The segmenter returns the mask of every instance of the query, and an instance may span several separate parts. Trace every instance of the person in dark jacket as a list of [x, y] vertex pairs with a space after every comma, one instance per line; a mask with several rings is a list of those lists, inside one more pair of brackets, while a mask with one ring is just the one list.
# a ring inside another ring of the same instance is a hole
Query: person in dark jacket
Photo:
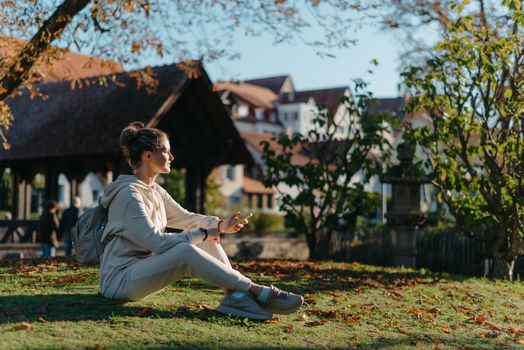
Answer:
[[58, 209], [58, 204], [55, 200], [51, 200], [44, 203], [44, 210], [40, 217], [38, 222], [37, 231], [38, 239], [41, 244], [42, 248], [42, 253], [41, 258], [50, 257], [55, 257], [55, 250], [58, 246], [58, 237], [57, 239], [59, 222], [56, 213]]
[[71, 256], [72, 252], [72, 246], [71, 229], [75, 226], [79, 216], [81, 213], [80, 207], [81, 205], [81, 200], [79, 196], [75, 196], [70, 207], [63, 212], [62, 217], [60, 222], [59, 233], [60, 239], [64, 239], [64, 250], [66, 256]]

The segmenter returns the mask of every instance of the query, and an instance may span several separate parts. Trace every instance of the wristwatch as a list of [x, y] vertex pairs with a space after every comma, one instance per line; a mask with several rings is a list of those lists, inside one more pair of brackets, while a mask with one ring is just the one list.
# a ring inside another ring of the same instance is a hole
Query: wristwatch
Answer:
[[201, 228], [199, 228], [199, 231], [204, 233], [204, 236], [203, 241], [206, 241], [208, 237], [208, 233], [207, 229]]

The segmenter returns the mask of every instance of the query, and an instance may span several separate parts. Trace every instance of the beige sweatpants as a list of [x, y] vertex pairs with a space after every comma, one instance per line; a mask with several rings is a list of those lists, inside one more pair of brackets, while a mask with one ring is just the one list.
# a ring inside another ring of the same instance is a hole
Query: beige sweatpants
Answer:
[[232, 268], [227, 256], [220, 244], [213, 242], [203, 242], [197, 246], [189, 243], [180, 243], [161, 254], [150, 256], [126, 268], [126, 277], [119, 286], [115, 294], [115, 299], [134, 300], [139, 300], [158, 292], [187, 275], [194, 275], [213, 285], [226, 289], [247, 291], [251, 284], [251, 280]]

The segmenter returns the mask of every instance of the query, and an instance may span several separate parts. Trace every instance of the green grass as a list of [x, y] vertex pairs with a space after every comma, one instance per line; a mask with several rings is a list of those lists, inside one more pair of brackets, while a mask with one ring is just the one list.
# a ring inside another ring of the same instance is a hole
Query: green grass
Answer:
[[229, 349], [268, 349], [279, 348], [302, 349], [485, 349], [524, 348], [524, 306], [524, 285], [520, 282], [514, 283], [433, 274], [420, 270], [380, 268], [355, 264], [275, 261], [239, 264], [238, 268], [255, 280], [304, 294], [307, 304], [299, 311], [289, 316], [279, 316], [269, 322], [257, 322], [221, 315], [213, 310], [220, 298], [220, 291], [195, 279], [185, 279], [174, 284], [161, 293], [140, 302], [124, 303], [108, 300], [98, 294], [98, 269], [83, 267], [62, 261], [49, 263], [31, 262], [0, 262], [0, 349], [157, 349], [180, 348]]

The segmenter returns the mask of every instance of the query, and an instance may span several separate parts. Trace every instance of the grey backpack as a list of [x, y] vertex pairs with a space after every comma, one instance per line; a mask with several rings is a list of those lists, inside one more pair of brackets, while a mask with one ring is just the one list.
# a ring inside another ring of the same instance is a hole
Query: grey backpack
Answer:
[[95, 265], [100, 263], [100, 258], [106, 245], [111, 239], [108, 235], [102, 243], [102, 236], [108, 220], [108, 210], [99, 204], [95, 207], [86, 210], [78, 219], [75, 227], [73, 227], [71, 233], [74, 247], [76, 254], [76, 260], [80, 263], [84, 264]]

